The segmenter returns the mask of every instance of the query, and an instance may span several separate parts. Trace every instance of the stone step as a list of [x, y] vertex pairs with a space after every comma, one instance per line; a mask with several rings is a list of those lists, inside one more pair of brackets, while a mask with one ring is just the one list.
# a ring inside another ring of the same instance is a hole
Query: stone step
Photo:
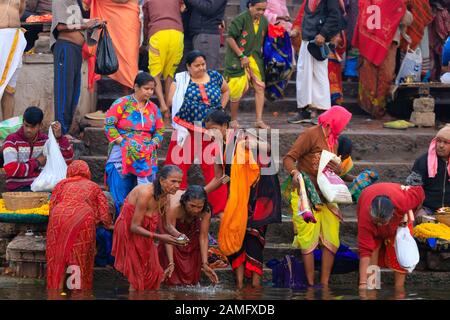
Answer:
[[[352, 157], [354, 160], [377, 161], [391, 160], [394, 154], [397, 161], [411, 162], [423, 153], [427, 151], [429, 143], [435, 135], [435, 130], [411, 129], [403, 131], [385, 129], [377, 127], [370, 122], [366, 122], [359, 115], [355, 120], [355, 124], [351, 123], [348, 130], [343, 133], [353, 141], [353, 150]], [[297, 138], [299, 134], [308, 127], [299, 125], [291, 125], [286, 122], [287, 117], [286, 113], [278, 116], [267, 117], [268, 122], [274, 130], [270, 134], [262, 130], [258, 131], [261, 136], [269, 138], [275, 143], [278, 135], [279, 146], [278, 151], [279, 157], [283, 157], [289, 150]], [[84, 136], [83, 140], [86, 145], [78, 144], [74, 147], [79, 149], [79, 154], [88, 155], [107, 155], [108, 143], [103, 128], [96, 128], [92, 127], [84, 129]], [[162, 156], [166, 154], [172, 132], [171, 127], [167, 127], [162, 145], [159, 151], [159, 155]], [[250, 113], [243, 113], [240, 117], [240, 122], [243, 127], [250, 127], [253, 123], [254, 119], [254, 115]], [[272, 143], [272, 149], [276, 151], [276, 145]], [[359, 123], [365, 127], [359, 128]]]
[[[406, 286], [417, 286], [428, 287], [426, 288], [450, 283], [450, 272], [416, 271], [407, 275]], [[108, 268], [94, 268], [94, 289], [100, 287], [104, 288], [107, 287], [116, 292], [118, 287], [125, 289], [128, 288], [128, 282], [125, 277], [115, 270]], [[330, 280], [330, 289], [339, 289], [339, 286], [353, 294], [355, 299], [359, 299], [357, 288], [358, 282], [358, 271], [342, 274], [332, 274]], [[235, 275], [230, 267], [214, 269], [219, 278], [219, 285], [229, 289], [233, 288], [235, 284]], [[272, 270], [264, 266], [262, 282], [265, 288], [264, 291], [270, 294], [272, 283]], [[381, 269], [381, 275], [382, 287], [385, 285], [391, 287], [394, 283], [394, 272], [388, 269]], [[272, 299], [291, 299], [294, 292], [289, 290], [282, 292], [275, 288], [274, 294]], [[210, 282], [203, 273], [200, 282], [201, 286], [209, 286]], [[320, 273], [316, 271], [315, 276], [316, 283], [320, 282]], [[239, 292], [230, 292], [230, 299], [235, 299], [234, 295]], [[163, 284], [161, 290], [167, 290]], [[194, 295], [194, 292], [188, 294]]]
[[[380, 176], [380, 181], [398, 182], [400, 183], [404, 181], [410, 173], [412, 162], [383, 162], [355, 161], [353, 171], [358, 173], [366, 169], [376, 170]], [[102, 182], [103, 180], [104, 172], [107, 159], [107, 156], [81, 156], [80, 159], [85, 161], [89, 164], [92, 174], [92, 179], [96, 182]], [[287, 179], [288, 173], [283, 170], [279, 170], [279, 178], [281, 183]], [[165, 157], [159, 156], [158, 164], [160, 167], [164, 165]], [[278, 161], [277, 163], [280, 169], [280, 162]]]

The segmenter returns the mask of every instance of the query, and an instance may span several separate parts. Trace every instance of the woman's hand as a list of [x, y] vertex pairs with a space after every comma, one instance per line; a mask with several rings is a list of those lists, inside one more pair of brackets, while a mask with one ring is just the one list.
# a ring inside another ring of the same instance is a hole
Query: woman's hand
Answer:
[[210, 279], [213, 284], [217, 284], [219, 281], [218, 277], [214, 270], [210, 268], [208, 264], [206, 263], [205, 262], [202, 266], [202, 270], [209, 279]]
[[115, 140], [115, 143], [120, 146], [122, 143], [124, 139], [123, 137], [119, 137], [119, 138]]
[[174, 271], [175, 265], [173, 262], [171, 263], [169, 263], [168, 267], [165, 269], [164, 274], [164, 280], [165, 280], [169, 279], [172, 275]]
[[340, 175], [342, 173], [342, 169], [340, 165], [340, 164], [337, 163], [333, 161], [330, 161], [327, 166], [328, 168], [338, 175]]
[[315, 44], [318, 46], [322, 46], [324, 45], [326, 40], [325, 37], [320, 34], [318, 34], [315, 38]]
[[299, 35], [299, 31], [296, 29], [292, 29], [290, 33], [290, 37], [293, 38], [297, 37]]
[[300, 186], [298, 176], [301, 173], [297, 170], [293, 170], [292, 173], [292, 189], [300, 190]]
[[246, 68], [249, 67], [250, 63], [249, 58], [246, 56], [244, 56], [244, 57], [240, 59], [242, 68]]
[[169, 234], [160, 234], [156, 236], [156, 234], [155, 233], [155, 238], [156, 238], [160, 241], [170, 244], [175, 245], [180, 245], [182, 246], [187, 245], [187, 241], [186, 243], [178, 241], [175, 237]]

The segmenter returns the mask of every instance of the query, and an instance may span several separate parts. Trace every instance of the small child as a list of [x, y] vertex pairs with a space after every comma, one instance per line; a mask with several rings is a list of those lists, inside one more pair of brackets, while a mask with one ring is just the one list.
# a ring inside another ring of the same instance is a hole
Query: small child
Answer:
[[341, 174], [341, 178], [346, 182], [352, 182], [356, 177], [352, 175], [349, 174], [353, 167], [353, 162], [351, 157], [352, 147], [352, 141], [347, 136], [341, 135], [338, 140], [338, 154], [341, 158], [341, 167], [342, 171]]

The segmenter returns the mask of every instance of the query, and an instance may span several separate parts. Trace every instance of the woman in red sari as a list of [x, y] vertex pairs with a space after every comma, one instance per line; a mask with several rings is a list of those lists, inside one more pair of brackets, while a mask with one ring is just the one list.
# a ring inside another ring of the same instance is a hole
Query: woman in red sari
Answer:
[[87, 162], [76, 160], [69, 165], [67, 172], [67, 178], [58, 183], [53, 191], [50, 202], [50, 208], [49, 223], [47, 231], [47, 246], [46, 250], [47, 264], [47, 289], [63, 289], [66, 268], [70, 266], [78, 266], [80, 271], [80, 287], [74, 289], [92, 289], [94, 261], [96, 250], [96, 224], [102, 223], [106, 227], [111, 227], [112, 219], [108, 209], [108, 200], [98, 185], [91, 181], [91, 174]]
[[[358, 100], [359, 106], [374, 118], [381, 118], [385, 114], [390, 87], [393, 83], [395, 74], [396, 60], [396, 55], [400, 40], [400, 23], [406, 24], [408, 19], [406, 4], [406, 0], [383, 0], [379, 1], [369, 0], [359, 1], [359, 12], [358, 19], [352, 41], [353, 47], [358, 48], [360, 53], [359, 74], [359, 95]], [[379, 17], [374, 18], [375, 13], [371, 9], [371, 5], [377, 5], [380, 12]], [[380, 22], [380, 27], [373, 23]]]
[[[359, 199], [357, 207], [358, 223], [358, 246], [360, 258], [359, 289], [368, 289], [368, 268], [371, 264], [389, 268], [395, 272], [395, 289], [403, 289], [407, 271], [401, 267], [397, 259], [394, 245], [397, 228], [401, 225], [405, 215], [410, 210], [414, 210], [421, 205], [425, 197], [424, 191], [421, 186], [410, 186], [406, 187], [395, 183], [378, 183], [370, 186], [363, 190]], [[412, 232], [412, 225], [409, 226]]]
[[159, 261], [157, 249], [154, 243], [154, 239], [171, 244], [177, 245], [185, 243], [178, 242], [176, 238], [168, 234], [159, 234], [155, 232], [162, 216], [168, 207], [168, 195], [177, 193], [182, 180], [182, 171], [176, 165], [167, 165], [158, 172], [156, 180], [152, 183], [136, 186], [129, 194], [125, 200], [120, 215], [115, 224], [112, 251], [115, 261], [114, 267], [126, 277], [130, 284], [130, 291], [138, 291], [159, 289], [160, 284], [168, 274], [169, 270], [163, 271]]

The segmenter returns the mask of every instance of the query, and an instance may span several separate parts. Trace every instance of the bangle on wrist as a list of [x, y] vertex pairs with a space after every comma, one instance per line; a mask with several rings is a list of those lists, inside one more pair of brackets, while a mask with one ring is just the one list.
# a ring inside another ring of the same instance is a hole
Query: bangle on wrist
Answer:
[[173, 266], [175, 266], [175, 263], [174, 262], [170, 262], [168, 265], [168, 267]]
[[244, 53], [241, 53], [239, 56], [240, 59], [243, 59], [245, 57]]

